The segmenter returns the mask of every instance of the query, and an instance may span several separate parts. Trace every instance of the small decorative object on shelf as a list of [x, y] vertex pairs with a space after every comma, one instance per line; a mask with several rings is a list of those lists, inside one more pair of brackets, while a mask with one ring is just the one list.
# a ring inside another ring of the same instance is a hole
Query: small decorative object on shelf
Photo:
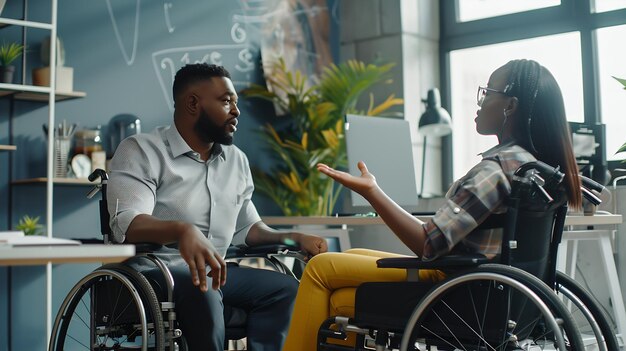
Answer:
[[25, 235], [41, 235], [43, 226], [39, 223], [40, 217], [31, 217], [28, 215], [24, 215], [19, 221], [19, 222], [14, 229], [23, 231]]
[[0, 47], [0, 83], [12, 83], [14, 74], [15, 68], [11, 63], [21, 55], [22, 55], [24, 47], [22, 44], [14, 43], [3, 43]]
[[[57, 77], [56, 86], [56, 90], [62, 92], [73, 92], [73, 68], [69, 67], [65, 67], [65, 51], [61, 40], [57, 37], [56, 41], [57, 45], [56, 66]], [[41, 59], [44, 67], [37, 68], [33, 69], [33, 84], [39, 86], [50, 86], [50, 37], [48, 37], [42, 41], [41, 48]]]

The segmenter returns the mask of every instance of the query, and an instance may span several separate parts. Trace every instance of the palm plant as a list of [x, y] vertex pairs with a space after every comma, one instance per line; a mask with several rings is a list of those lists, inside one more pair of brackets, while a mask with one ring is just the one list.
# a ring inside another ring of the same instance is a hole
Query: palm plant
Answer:
[[318, 83], [312, 84], [299, 71], [289, 72], [283, 60], [278, 60], [266, 70], [266, 81], [269, 88], [258, 85], [254, 85], [242, 91], [243, 95], [272, 101], [278, 109], [286, 112], [283, 118], [290, 118], [288, 125], [277, 131], [270, 122], [262, 127], [262, 134], [278, 163], [268, 172], [253, 167], [256, 190], [267, 196], [279, 206], [285, 215], [292, 216], [328, 215], [332, 213], [340, 193], [342, 187], [317, 171], [315, 165], [320, 162], [339, 168], [346, 168], [346, 155], [344, 135], [344, 115], [350, 113], [378, 115], [393, 106], [402, 104], [403, 100], [390, 95], [381, 103], [375, 106], [373, 97], [370, 93], [370, 103], [367, 111], [358, 111], [356, 106], [360, 96], [367, 90], [376, 84], [392, 82], [387, 75], [394, 64], [374, 65], [352, 60], [339, 65], [332, 64], [324, 69]]

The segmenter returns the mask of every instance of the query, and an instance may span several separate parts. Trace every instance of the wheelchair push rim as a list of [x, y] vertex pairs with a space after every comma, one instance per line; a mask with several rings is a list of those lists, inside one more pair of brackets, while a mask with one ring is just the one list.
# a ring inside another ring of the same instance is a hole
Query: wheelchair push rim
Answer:
[[[559, 323], [553, 316], [551, 311], [546, 304], [539, 297], [536, 293], [526, 286], [518, 281], [502, 274], [487, 272], [474, 272], [445, 281], [438, 285], [426, 296], [421, 300], [407, 323], [404, 334], [402, 338], [400, 350], [404, 351], [413, 350], [408, 346], [412, 341], [413, 329], [420, 325], [428, 309], [435, 303], [449, 290], [466, 283], [480, 281], [480, 280], [491, 281], [506, 284], [520, 292], [533, 301], [543, 317], [545, 322], [552, 331], [554, 335], [556, 343], [560, 350], [567, 350], [566, 343], [560, 328]], [[481, 336], [477, 333], [479, 339]]]

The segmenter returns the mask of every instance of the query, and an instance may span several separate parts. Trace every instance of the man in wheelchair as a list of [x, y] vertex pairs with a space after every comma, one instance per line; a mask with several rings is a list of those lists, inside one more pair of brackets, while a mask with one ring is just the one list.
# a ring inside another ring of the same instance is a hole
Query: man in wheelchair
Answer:
[[[178, 70], [173, 85], [173, 95], [175, 102], [174, 125], [158, 128], [152, 133], [129, 137], [119, 145], [111, 163], [108, 196], [112, 241], [132, 243], [146, 242], [167, 245], [178, 250], [183, 260], [171, 260], [169, 267], [175, 281], [174, 300], [181, 329], [190, 350], [222, 350], [224, 343], [223, 305], [242, 307], [248, 311], [247, 344], [249, 350], [280, 350], [285, 337], [298, 284], [294, 278], [278, 272], [227, 265], [223, 259], [230, 244], [253, 246], [276, 243], [296, 243], [306, 255], [311, 256], [327, 251], [326, 241], [320, 237], [294, 232], [285, 233], [273, 230], [263, 223], [252, 202], [253, 182], [247, 158], [243, 152], [232, 144], [239, 117], [238, 98], [227, 70], [220, 66], [205, 64], [189, 64]], [[143, 273], [149, 277], [153, 274], [149, 271]], [[167, 253], [171, 248], [162, 248]]]
[[[319, 163], [318, 170], [363, 196], [394, 233], [424, 262], [423, 266], [435, 266], [438, 258], [454, 254], [491, 258], [501, 254], [502, 232], [500, 228], [481, 229], [477, 228], [490, 216], [506, 212], [510, 197], [512, 182], [518, 169], [532, 162], [541, 161], [562, 171], [562, 182], [555, 191], [563, 194], [555, 199], [555, 207], [566, 202], [575, 209], [581, 208], [581, 183], [572, 149], [563, 100], [559, 86], [550, 72], [534, 60], [513, 60], [493, 72], [486, 87], [479, 87], [477, 101], [479, 108], [475, 119], [477, 132], [483, 135], [497, 135], [498, 145], [482, 154], [483, 160], [452, 185], [446, 196], [447, 200], [430, 221], [423, 222], [403, 210], [379, 188], [374, 177], [363, 162], [359, 162], [360, 176], [353, 176]], [[355, 295], [358, 287], [367, 282], [402, 282], [407, 280], [407, 269], [381, 268], [377, 264], [378, 259], [399, 256], [395, 254], [359, 249], [340, 253], [327, 253], [314, 257], [307, 265], [300, 283], [292, 320], [284, 349], [286, 351], [304, 351], [318, 349], [318, 328], [330, 316], [355, 317]], [[413, 285], [399, 285], [398, 291], [385, 286], [379, 300], [368, 303], [372, 310], [382, 303], [385, 307], [393, 304], [408, 317], [421, 297], [414, 298], [411, 305], [399, 297]], [[419, 269], [419, 282], [440, 281], [451, 275], [451, 270], [443, 268]], [[338, 344], [353, 345], [349, 348], [327, 346], [319, 349], [337, 350], [354, 349], [354, 339], [348, 334], [347, 340]], [[471, 297], [467, 293], [456, 296], [457, 304], [469, 304]], [[462, 349], [461, 345], [449, 336], [446, 347]], [[481, 340], [470, 349], [491, 349]], [[422, 295], [436, 283], [431, 283]], [[549, 224], [551, 229], [553, 221], [551, 217]]]

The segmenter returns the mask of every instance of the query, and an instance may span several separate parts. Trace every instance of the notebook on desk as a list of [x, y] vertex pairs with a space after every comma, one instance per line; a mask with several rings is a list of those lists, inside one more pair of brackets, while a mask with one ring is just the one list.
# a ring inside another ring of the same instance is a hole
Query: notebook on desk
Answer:
[[[418, 203], [417, 182], [409, 122], [399, 118], [365, 116], [346, 114], [345, 133], [349, 174], [360, 176], [360, 171], [357, 166], [358, 161], [364, 161], [371, 173], [375, 175], [377, 182], [387, 195], [407, 211], [415, 213]], [[351, 202], [355, 212], [368, 212], [371, 207], [363, 197], [354, 192], [350, 192]]]

